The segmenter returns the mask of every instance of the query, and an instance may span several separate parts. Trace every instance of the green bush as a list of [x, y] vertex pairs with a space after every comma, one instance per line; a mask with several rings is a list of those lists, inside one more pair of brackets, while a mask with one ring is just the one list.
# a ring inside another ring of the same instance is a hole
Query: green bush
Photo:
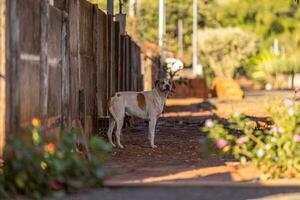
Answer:
[[269, 110], [273, 124], [271, 127], [265, 129], [257, 128], [256, 123], [252, 121], [243, 114], [237, 114], [232, 116], [229, 120], [229, 125], [225, 126], [217, 122], [218, 121], [207, 120], [203, 129], [208, 133], [209, 142], [213, 144], [223, 153], [232, 155], [243, 164], [249, 161], [254, 162], [261, 171], [262, 172], [261, 179], [288, 178], [300, 178], [300, 106], [290, 100], [286, 99], [283, 104], [285, 106], [275, 106], [276, 109]]
[[273, 54], [268, 51], [262, 51], [261, 53], [256, 56], [252, 57], [249, 62], [247, 68], [247, 70], [253, 80], [263, 83], [267, 82], [272, 83], [275, 87], [277, 83], [278, 85], [278, 81], [276, 76], [280, 74], [291, 75], [300, 72], [300, 65], [298, 61], [299, 53], [300, 52], [295, 52], [291, 54], [282, 56], [277, 56]]
[[236, 69], [241, 66], [244, 61], [251, 56], [255, 55], [257, 51], [258, 47], [257, 38], [254, 34], [243, 31], [237, 28], [220, 28], [218, 29], [206, 29], [199, 33], [199, 44], [200, 58], [201, 62], [205, 67], [209, 67], [213, 69], [215, 75], [225, 77], [232, 78]]
[[46, 195], [62, 195], [79, 189], [85, 187], [97, 185], [101, 185], [102, 180], [107, 174], [103, 168], [103, 163], [111, 148], [108, 144], [98, 137], [91, 138], [87, 143], [89, 150], [89, 158], [87, 159], [84, 153], [78, 150], [78, 144], [84, 140], [78, 130], [73, 129], [57, 134], [54, 132], [45, 132], [38, 119], [33, 119], [33, 127], [29, 129], [29, 133], [23, 138], [10, 138], [7, 142], [4, 150], [3, 161], [3, 165], [0, 169], [0, 197], [3, 196], [19, 194], [39, 198]]

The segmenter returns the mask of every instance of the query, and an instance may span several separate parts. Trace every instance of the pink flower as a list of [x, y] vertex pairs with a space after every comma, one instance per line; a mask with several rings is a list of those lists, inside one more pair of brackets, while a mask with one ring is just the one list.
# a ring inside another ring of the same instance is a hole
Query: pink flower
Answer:
[[296, 134], [296, 136], [295, 134], [293, 138], [295, 142], [300, 142], [300, 135], [299, 134]]
[[289, 108], [288, 111], [288, 115], [290, 116], [294, 115], [295, 111], [293, 108]]
[[237, 139], [237, 143], [240, 144], [242, 144], [246, 142], [247, 140], [247, 138], [245, 137], [241, 137]]
[[60, 183], [57, 181], [53, 181], [50, 186], [52, 188], [50, 189], [56, 190], [60, 190], [62, 187], [61, 183]]
[[281, 127], [272, 126], [271, 130], [269, 131], [270, 133], [271, 134], [275, 132], [282, 133], [284, 133], [284, 129]]
[[264, 154], [265, 153], [263, 149], [259, 149], [257, 152], [257, 155], [260, 159]]
[[288, 107], [292, 106], [293, 103], [292, 100], [285, 98], [287, 99], [283, 99], [285, 100], [283, 101], [286, 106]]
[[284, 129], [280, 127], [276, 130], [280, 133], [284, 133]]
[[272, 126], [272, 127], [269, 132], [271, 133], [269, 134], [271, 134], [277, 131], [277, 127], [276, 126]]
[[222, 139], [220, 139], [216, 141], [216, 146], [220, 149], [224, 148], [227, 144], [227, 141]]
[[206, 120], [205, 125], [207, 127], [212, 128], [214, 125], [213, 121], [211, 119], [207, 119], [209, 120]]
[[266, 144], [265, 146], [266, 150], [269, 150], [271, 148], [271, 144]]

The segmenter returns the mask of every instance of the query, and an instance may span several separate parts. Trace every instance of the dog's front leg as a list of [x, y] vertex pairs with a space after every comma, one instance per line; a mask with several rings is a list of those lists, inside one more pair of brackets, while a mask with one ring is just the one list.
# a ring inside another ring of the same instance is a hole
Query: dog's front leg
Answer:
[[155, 135], [155, 131], [157, 120], [156, 118], [151, 118], [149, 122], [149, 135], [148, 135], [151, 147], [154, 148], [158, 147], [154, 144]]

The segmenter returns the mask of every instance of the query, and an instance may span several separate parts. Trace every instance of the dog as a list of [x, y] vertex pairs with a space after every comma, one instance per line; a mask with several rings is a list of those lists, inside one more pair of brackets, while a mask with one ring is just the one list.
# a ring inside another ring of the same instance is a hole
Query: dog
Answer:
[[116, 130], [115, 132], [117, 145], [120, 148], [124, 148], [120, 141], [121, 132], [123, 125], [125, 116], [132, 116], [147, 120], [149, 125], [149, 129], [148, 138], [150, 142], [150, 147], [155, 148], [157, 147], [154, 143], [156, 123], [160, 115], [163, 111], [164, 105], [169, 93], [172, 89], [172, 85], [170, 80], [165, 78], [155, 81], [155, 86], [152, 91], [136, 92], [118, 92], [109, 100], [108, 107], [109, 112], [110, 116], [109, 123], [109, 128], [107, 134], [109, 141], [113, 147], [117, 146], [112, 141], [112, 133], [116, 124]]

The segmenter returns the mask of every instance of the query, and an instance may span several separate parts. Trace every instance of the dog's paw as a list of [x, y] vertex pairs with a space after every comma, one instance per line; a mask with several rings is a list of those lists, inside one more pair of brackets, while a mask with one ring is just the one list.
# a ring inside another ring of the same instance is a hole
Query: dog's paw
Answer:
[[151, 145], [151, 149], [152, 147], [153, 149], [158, 147], [156, 146], [158, 145]]
[[124, 149], [124, 146], [121, 144], [120, 144], [117, 146], [121, 149]]
[[115, 148], [117, 146], [113, 143], [110, 143], [113, 148]]

